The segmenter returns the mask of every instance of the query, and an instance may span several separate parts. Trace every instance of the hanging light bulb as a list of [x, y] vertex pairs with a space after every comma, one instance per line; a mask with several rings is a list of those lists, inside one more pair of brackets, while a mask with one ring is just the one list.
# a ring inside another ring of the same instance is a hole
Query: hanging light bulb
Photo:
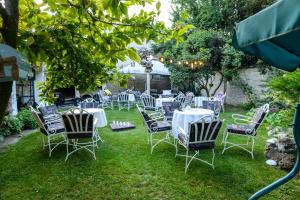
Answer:
[[173, 62], [172, 58], [170, 61], [171, 65]]
[[194, 67], [194, 64], [192, 62], [191, 64], [191, 69], [195, 68]]
[[199, 61], [199, 65], [203, 65], [204, 63], [201, 61]]
[[187, 60], [186, 62], [187, 66], [189, 63]]
[[161, 62], [164, 62], [164, 58], [162, 56], [160, 59]]
[[176, 62], [179, 64], [177, 65], [181, 65], [181, 61]]

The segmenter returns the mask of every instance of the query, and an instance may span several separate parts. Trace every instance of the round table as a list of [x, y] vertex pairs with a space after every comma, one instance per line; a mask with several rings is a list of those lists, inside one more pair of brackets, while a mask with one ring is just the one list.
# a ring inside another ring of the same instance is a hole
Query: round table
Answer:
[[174, 113], [172, 121], [172, 133], [175, 138], [178, 138], [179, 128], [179, 127], [183, 128], [186, 133], [188, 132], [188, 129], [189, 123], [197, 121], [205, 115], [208, 115], [213, 116], [214, 114], [215, 113], [211, 110], [198, 108], [195, 108], [191, 109], [187, 109], [183, 111], [175, 110]]
[[162, 107], [162, 102], [173, 102], [175, 99], [173, 97], [169, 97], [167, 98], [157, 98], [156, 101], [156, 107]]
[[[106, 115], [104, 109], [98, 108], [85, 108], [87, 109], [83, 109], [89, 113], [94, 115], [94, 127], [97, 128], [103, 127], [107, 126], [107, 122]], [[79, 110], [75, 110], [75, 114], [79, 113]]]

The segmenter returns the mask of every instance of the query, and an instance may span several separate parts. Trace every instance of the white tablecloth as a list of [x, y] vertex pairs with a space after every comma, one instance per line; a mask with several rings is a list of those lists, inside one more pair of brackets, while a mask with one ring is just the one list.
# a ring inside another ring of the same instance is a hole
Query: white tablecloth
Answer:
[[172, 133], [175, 138], [177, 138], [179, 133], [178, 131], [180, 125], [181, 129], [182, 127], [187, 134], [188, 131], [188, 127], [189, 123], [197, 121], [202, 117], [205, 115], [209, 115], [213, 116], [214, 114], [215, 113], [211, 110], [198, 108], [193, 108], [195, 109], [191, 109], [183, 111], [175, 110], [174, 113], [172, 121]]
[[128, 94], [128, 101], [133, 101], [131, 102], [135, 101], [135, 98], [134, 94]]
[[157, 98], [156, 101], [156, 107], [162, 107], [162, 102], [170, 102], [174, 101], [174, 98], [173, 97], [170, 97], [166, 98]]
[[[94, 114], [94, 127], [98, 128], [107, 126], [107, 122], [106, 115], [104, 109], [98, 108], [85, 108], [87, 109], [83, 109], [85, 110], [89, 113]], [[79, 112], [79, 110], [75, 110], [75, 113]]]

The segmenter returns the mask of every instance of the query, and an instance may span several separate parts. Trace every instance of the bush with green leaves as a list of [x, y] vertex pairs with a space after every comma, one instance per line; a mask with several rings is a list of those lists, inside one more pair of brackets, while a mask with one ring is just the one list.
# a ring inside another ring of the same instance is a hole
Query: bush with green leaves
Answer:
[[7, 115], [9, 116], [5, 116], [2, 122], [0, 129], [0, 135], [7, 136], [21, 133], [23, 125], [21, 121], [16, 117], [11, 116]]
[[31, 113], [28, 109], [22, 108], [24, 109], [21, 109], [17, 115], [17, 118], [20, 120], [23, 125], [22, 129], [32, 129], [37, 128], [38, 125], [37, 124], [34, 118]]

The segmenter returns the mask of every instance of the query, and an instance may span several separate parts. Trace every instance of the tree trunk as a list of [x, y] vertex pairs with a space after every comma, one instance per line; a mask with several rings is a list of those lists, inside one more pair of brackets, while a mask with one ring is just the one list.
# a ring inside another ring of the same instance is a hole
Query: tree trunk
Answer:
[[1, 96], [0, 105], [0, 121], [1, 123], [5, 114], [9, 99], [11, 95], [12, 87], [12, 83], [14, 82], [0, 82], [0, 92]]
[[[19, 6], [19, 0], [5, 0], [4, 2], [5, 6], [2, 6], [1, 2], [0, 4], [0, 14], [2, 18], [2, 24], [1, 31], [2, 37], [5, 43], [13, 47], [14, 48], [16, 48], [17, 44], [18, 21], [19, 17], [18, 4]], [[12, 87], [12, 82], [3, 82], [1, 83], [0, 84], [0, 93], [1, 97], [0, 104], [0, 125], [1, 125], [3, 118], [5, 114], [9, 99], [11, 95]]]

